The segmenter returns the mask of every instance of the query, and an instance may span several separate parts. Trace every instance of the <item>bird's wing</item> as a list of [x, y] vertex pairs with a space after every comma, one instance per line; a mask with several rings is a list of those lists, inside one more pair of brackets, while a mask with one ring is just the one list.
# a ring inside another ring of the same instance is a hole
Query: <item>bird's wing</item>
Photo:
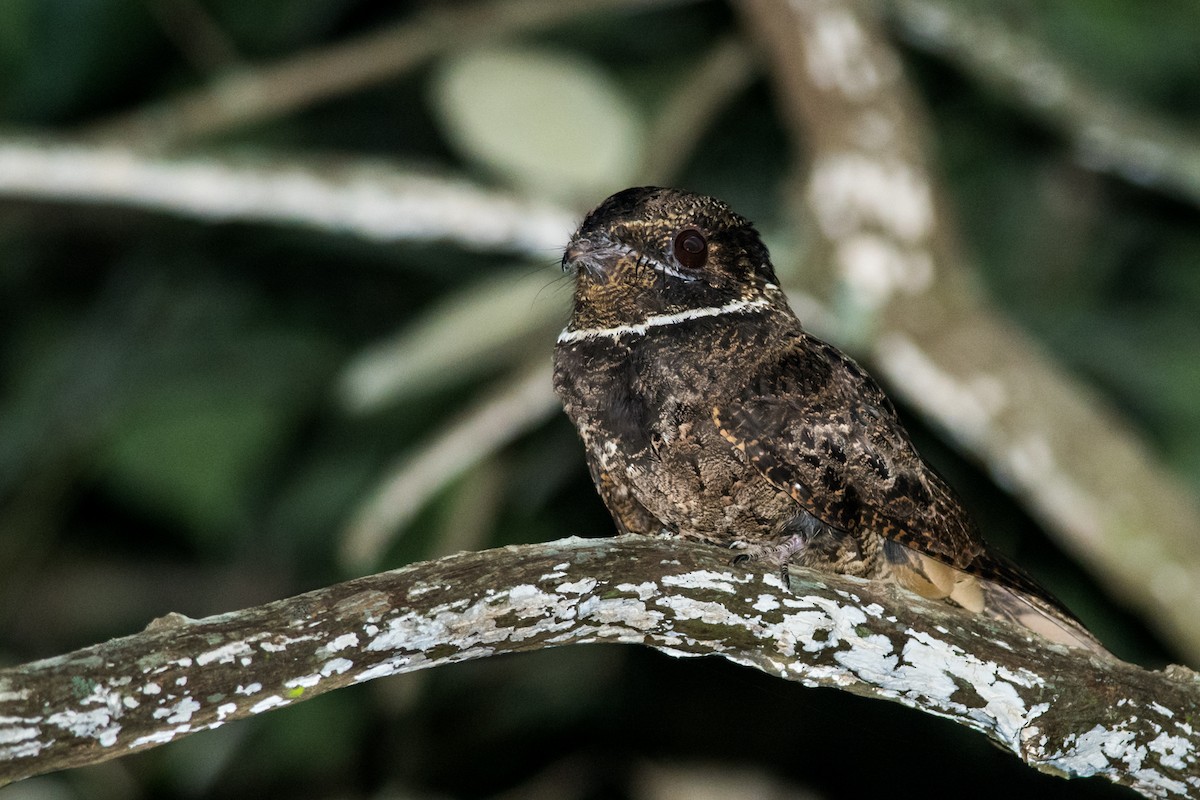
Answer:
[[1061, 603], [1017, 566], [988, 548], [950, 487], [917, 453], [882, 390], [854, 362], [829, 345], [801, 333], [777, 357], [762, 367], [735, 400], [712, 407], [713, 420], [723, 437], [776, 488], [789, 494], [800, 506], [830, 527], [852, 534], [867, 530], [883, 535], [893, 577], [904, 586], [927, 597], [948, 598], [968, 609], [1021, 624], [1051, 639], [1102, 653], [1106, 650]]
[[853, 361], [822, 341], [800, 333], [779, 351], [780, 355], [762, 366], [736, 399], [712, 407], [713, 419], [722, 435], [775, 487], [790, 494], [802, 507], [828, 525], [841, 531], [874, 530], [888, 539], [962, 570], [968, 567], [984, 549], [967, 514], [946, 484], [918, 455], [882, 390]]

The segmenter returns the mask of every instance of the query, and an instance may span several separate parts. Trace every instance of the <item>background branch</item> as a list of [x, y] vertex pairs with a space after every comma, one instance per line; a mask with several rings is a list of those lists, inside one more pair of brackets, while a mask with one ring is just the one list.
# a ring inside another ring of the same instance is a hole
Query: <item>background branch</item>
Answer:
[[741, 4], [751, 29], [767, 50], [784, 115], [810, 163], [804, 187], [805, 212], [798, 225], [815, 218], [824, 254], [808, 262], [819, 274], [807, 281], [831, 297], [843, 325], [838, 340], [860, 344], [892, 390], [940, 427], [966, 452], [979, 459], [1077, 557], [1198, 663], [1200, 657], [1200, 510], [1194, 498], [1100, 399], [1070, 377], [1021, 331], [1001, 317], [980, 292], [960, 247], [935, 176], [927, 164], [927, 125], [897, 57], [880, 31], [879, 21], [859, 3], [830, 0], [795, 5], [778, 0], [748, 0]]
[[36, 140], [0, 138], [0, 196], [68, 202], [116, 204], [213, 222], [244, 221], [286, 223], [382, 241], [452, 241], [468, 249], [519, 252], [545, 257], [558, 251], [574, 225], [574, 214], [560, 207], [481, 188], [470, 182], [405, 168], [382, 160], [359, 158], [310, 158], [208, 156], [162, 157], [122, 145], [90, 145], [43, 135]]
[[[407, 20], [342, 43], [299, 54], [272, 65], [232, 72], [207, 85], [126, 115], [94, 124], [83, 132], [87, 136], [109, 141], [138, 142], [144, 146], [163, 147], [285, 116], [327, 99], [366, 88], [396, 77], [440, 53], [480, 45], [585, 15], [620, 7], [653, 5], [655, 0], [560, 0], [551, 4], [538, 0], [496, 0], [459, 5], [433, 6], [411, 21]], [[680, 0], [657, 0], [658, 4]]]
[[1200, 779], [1193, 770], [1200, 752], [1200, 732], [1184, 722], [1200, 712], [1200, 679], [1182, 667], [1158, 673], [1047, 643], [1016, 628], [986, 620], [884, 586], [798, 570], [788, 591], [777, 576], [730, 567], [728, 550], [639, 536], [599, 540], [570, 539], [453, 556], [355, 580], [266, 605], [199, 620], [172, 614], [156, 620], [141, 633], [51, 659], [0, 671], [0, 780], [11, 781], [42, 772], [106, 760], [375, 678], [503, 653], [593, 642], [641, 643], [675, 656], [716, 655], [809, 686], [827, 686], [896, 702], [955, 720], [978, 731], [1038, 769], [1070, 776], [1100, 775], [1148, 795], [1200, 797]]
[[944, 56], [973, 77], [1068, 138], [1086, 167], [1115, 174], [1138, 185], [1149, 186], [1200, 204], [1200, 138], [1193, 132], [1115, 97], [1095, 85], [1034, 37], [1017, 31], [989, 11], [985, 13], [961, 3], [938, 0], [887, 0], [885, 4], [914, 45]]

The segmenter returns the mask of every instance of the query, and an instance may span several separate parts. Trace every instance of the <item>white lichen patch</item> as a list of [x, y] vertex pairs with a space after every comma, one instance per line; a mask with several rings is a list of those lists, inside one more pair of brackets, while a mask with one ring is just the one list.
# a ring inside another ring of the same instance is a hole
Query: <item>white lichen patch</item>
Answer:
[[638, 584], [625, 583], [617, 584], [616, 589], [622, 592], [632, 593], [636, 595], [639, 600], [646, 600], [658, 594], [659, 588], [655, 582], [650, 581], [646, 581]]
[[309, 688], [317, 685], [320, 681], [322, 676], [318, 674], [311, 674], [283, 681], [286, 688]]
[[766, 594], [759, 594], [752, 607], [756, 610], [764, 612], [774, 610], [781, 607], [779, 601], [775, 596]]
[[898, 294], [913, 295], [925, 291], [933, 281], [934, 268], [930, 255], [922, 249], [900, 245], [893, 239], [872, 233], [855, 233], [839, 241], [835, 249], [835, 261], [839, 275], [845, 286], [851, 289], [858, 304], [872, 310], [881, 308]]
[[219, 705], [216, 709], [216, 716], [218, 721], [223, 721], [230, 715], [237, 711], [237, 704], [231, 702]]
[[674, 575], [666, 575], [661, 579], [664, 586], [673, 586], [685, 589], [715, 590], [731, 594], [737, 594], [737, 584], [743, 584], [752, 579], [751, 576], [742, 576], [729, 572], [719, 572], [708, 570], [695, 570], [690, 572]]
[[[105, 684], [98, 683], [91, 686], [89, 693], [78, 700], [78, 708], [65, 709], [45, 717], [46, 723], [66, 731], [78, 738], [94, 739], [101, 745], [107, 747], [115, 744], [122, 726], [117, 722], [127, 710], [123, 693]], [[129, 685], [130, 681], [127, 677], [113, 681], [121, 686]], [[100, 706], [84, 710], [79, 710], [88, 706]]]
[[62, 729], [77, 738], [86, 738], [95, 740], [105, 747], [114, 744], [122, 726], [115, 722], [115, 718], [120, 716], [119, 711], [116, 715], [107, 708], [98, 708], [85, 711], [70, 709], [52, 714], [45, 719], [46, 723]]
[[649, 631], [659, 627], [665, 616], [662, 612], [649, 608], [643, 600], [630, 598], [611, 598], [607, 599], [589, 598], [580, 603], [578, 614], [580, 620], [586, 620], [602, 626], [622, 626], [641, 631]]
[[1174, 712], [1170, 709], [1156, 702], [1151, 701], [1148, 706], [1161, 716], [1171, 719], [1174, 717]]
[[452, 589], [451, 585], [440, 583], [436, 583], [416, 582], [408, 589], [407, 596], [411, 601], [431, 592], [441, 592], [448, 591]]
[[[19, 726], [0, 728], [0, 753], [6, 752], [6, 747], [22, 741], [36, 737], [40, 734], [40, 729], [33, 727], [24, 727]], [[8, 725], [11, 718], [0, 718], [0, 725]]]
[[[844, 685], [861, 680], [879, 688], [881, 693], [911, 705], [967, 719], [980, 730], [992, 730], [1019, 753], [1018, 736], [1024, 727], [1048, 710], [1048, 704], [1027, 704], [1021, 690], [1043, 685], [1042, 678], [1026, 670], [1015, 671], [965, 652], [926, 632], [908, 629], [902, 651], [898, 653], [890, 637], [866, 629], [868, 614], [857, 605], [841, 604], [822, 596], [796, 596], [782, 599], [783, 609], [790, 609], [777, 621], [762, 624], [763, 637], [773, 641], [779, 658], [778, 670], [806, 681], [824, 681]], [[812, 665], [802, 654], [829, 650], [840, 669]], [[882, 607], [871, 608], [873, 618], [882, 616]]]
[[1063, 766], [1071, 773], [1083, 776], [1092, 775], [1110, 766], [1110, 759], [1118, 759], [1126, 754], [1134, 740], [1134, 735], [1131, 731], [1120, 729], [1110, 729], [1097, 725], [1081, 735], [1070, 734], [1064, 742], [1068, 750], [1052, 759], [1052, 762]]
[[353, 662], [344, 658], [336, 658], [324, 663], [320, 669], [320, 674], [325, 677], [329, 677], [333, 675], [342, 674], [353, 668]]
[[[422, 652], [439, 645], [451, 644], [461, 650], [512, 639], [521, 639], [547, 630], [564, 629], [570, 626], [574, 613], [574, 601], [555, 593], [544, 591], [531, 584], [522, 584], [505, 591], [496, 591], [464, 607], [461, 602], [437, 606], [427, 612], [408, 611], [400, 613], [386, 622], [386, 627], [370, 639], [365, 648], [369, 651], [391, 651]], [[541, 619], [546, 621], [541, 626], [515, 625], [508, 621], [502, 624], [498, 620], [512, 614], [518, 620]]]
[[934, 217], [931, 190], [922, 171], [905, 161], [893, 158], [884, 158], [861, 152], [843, 152], [820, 157], [812, 168], [808, 189], [811, 202], [824, 235], [834, 242], [873, 231], [885, 234], [904, 244], [917, 245], [932, 233]]
[[364, 670], [354, 677], [355, 682], [359, 683], [393, 675], [404, 671], [403, 667], [407, 665], [408, 659], [396, 659], [374, 665]]
[[[848, 9], [830, 5], [816, 11], [811, 25], [805, 29], [805, 64], [808, 75], [814, 84], [825, 90], [835, 90], [853, 100], [862, 100], [895, 79], [899, 69], [897, 64], [886, 52], [872, 49], [868, 35]], [[814, 14], [810, 2], [805, 4], [805, 14]]]
[[593, 578], [585, 578], [575, 582], [565, 582], [560, 584], [555, 587], [556, 591], [561, 593], [578, 594], [582, 595], [593, 591], [597, 585], [597, 581]]
[[[833, 623], [828, 614], [817, 609], [785, 614], [779, 623], [765, 623], [763, 629], [764, 637], [774, 642], [776, 652], [789, 661], [787, 668], [792, 670], [791, 660], [796, 658], [800, 651], [815, 652], [825, 648], [827, 639], [826, 633], [832, 629]], [[803, 664], [796, 664], [793, 669], [803, 669]], [[784, 600], [784, 605], [789, 606], [790, 600]]]
[[202, 666], [212, 663], [232, 663], [240, 657], [253, 654], [253, 648], [249, 642], [240, 639], [196, 656], [196, 663]]
[[344, 649], [357, 646], [359, 642], [358, 634], [353, 633], [346, 633], [336, 637], [321, 648], [322, 652], [331, 653], [339, 652]]
[[26, 719], [11, 717], [0, 717], [0, 763], [10, 760], [36, 757], [49, 743], [42, 739], [43, 730], [38, 726], [26, 724], [40, 722], [42, 718]]
[[790, 592], [790, 587], [780, 574], [774, 571], [763, 573], [759, 576], [761, 582], [768, 587], [786, 592]]
[[660, 607], [667, 608], [672, 611], [675, 619], [682, 620], [697, 620], [703, 623], [713, 625], [743, 626], [744, 618], [733, 612], [722, 604], [710, 601], [692, 599], [687, 597], [667, 595], [656, 600], [655, 604]]
[[255, 704], [250, 709], [250, 714], [258, 714], [273, 708], [289, 704], [288, 701], [277, 695], [271, 695]]
[[885, 610], [882, 606], [876, 603], [871, 603], [860, 607], [869, 616], [877, 619], [883, 617]]
[[263, 688], [261, 683], [254, 682], [245, 686], [239, 685], [234, 689], [235, 694], [249, 696], [260, 692]]
[[277, 653], [286, 651], [292, 645], [317, 640], [321, 637], [313, 633], [309, 635], [297, 636], [293, 637], [284, 635], [279, 635], [272, 637], [271, 641], [262, 641], [258, 645], [263, 651], [271, 653]]
[[[1079, 735], [1071, 734], [1062, 742], [1061, 748], [1046, 752], [1046, 743], [1042, 742], [1032, 755], [1036, 759], [1073, 775], [1083, 777], [1101, 774], [1112, 776], [1129, 775], [1135, 779], [1134, 788], [1153, 796], [1192, 796], [1193, 790], [1200, 789], [1200, 774], [1195, 771], [1197, 756], [1195, 745], [1191, 741], [1163, 733], [1145, 745], [1139, 744], [1137, 733], [1129, 727], [1137, 723], [1137, 717], [1131, 717], [1110, 727], [1098, 725]], [[1191, 764], [1193, 775], [1183, 782], [1166, 777], [1157, 767], [1175, 771], [1188, 769]]]
[[129, 749], [135, 749], [150, 744], [163, 744], [169, 742], [179, 735], [193, 732], [191, 726], [185, 724], [172, 729], [156, 731], [146, 735], [134, 739], [128, 746]]
[[193, 714], [201, 708], [200, 704], [190, 697], [185, 697], [173, 706], [166, 708], [162, 708], [156, 709], [153, 713], [154, 718], [161, 718], [166, 715], [166, 722], [173, 724], [179, 724], [189, 722]]
[[1183, 769], [1189, 764], [1195, 764], [1197, 759], [1191, 742], [1183, 738], [1162, 733], [1146, 745], [1149, 750], [1159, 755], [1160, 762], [1165, 766], [1175, 769]]
[[[0, 746], [0, 761], [30, 758], [37, 756], [50, 744], [38, 738], [6, 746]], [[38, 736], [42, 732], [38, 729]]]
[[[895, 675], [909, 687], [900, 691], [908, 697], [920, 697], [941, 709], [973, 720], [983, 728], [991, 728], [1020, 755], [1019, 731], [1045, 710], [1044, 706], [1029, 708], [1018, 688], [1028, 688], [1045, 684], [1041, 677], [1027, 671], [1015, 672], [993, 662], [983, 660], [926, 633], [909, 629], [902, 655], [903, 664], [897, 667]], [[985, 702], [982, 707], [954, 699], [961, 685], [969, 688]]]

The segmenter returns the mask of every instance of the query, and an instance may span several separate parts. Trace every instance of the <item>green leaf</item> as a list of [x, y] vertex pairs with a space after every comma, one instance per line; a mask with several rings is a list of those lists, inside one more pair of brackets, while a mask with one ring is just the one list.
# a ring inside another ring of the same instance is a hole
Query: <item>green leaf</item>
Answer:
[[530, 48], [466, 52], [443, 64], [435, 79], [433, 100], [450, 140], [467, 156], [526, 191], [565, 199], [594, 198], [629, 185], [641, 160], [643, 124], [630, 101], [624, 97], [609, 76], [587, 60], [571, 55]]

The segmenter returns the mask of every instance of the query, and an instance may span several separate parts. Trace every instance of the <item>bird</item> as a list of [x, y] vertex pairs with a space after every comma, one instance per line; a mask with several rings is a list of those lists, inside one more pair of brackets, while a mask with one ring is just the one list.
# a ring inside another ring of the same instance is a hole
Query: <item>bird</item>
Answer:
[[805, 330], [780, 287], [769, 254], [753, 224], [716, 198], [665, 187], [633, 187], [613, 194], [588, 213], [564, 250], [561, 268], [575, 277], [572, 313], [554, 348], [554, 388], [583, 443], [590, 475], [620, 534], [669, 535], [734, 549], [737, 561], [760, 561], [786, 571], [789, 565], [896, 584], [921, 596], [1017, 624], [1061, 644], [1107, 655], [1105, 648], [1064, 605], [1015, 564], [988, 545], [952, 488], [918, 453], [884, 390], [853, 359]]

